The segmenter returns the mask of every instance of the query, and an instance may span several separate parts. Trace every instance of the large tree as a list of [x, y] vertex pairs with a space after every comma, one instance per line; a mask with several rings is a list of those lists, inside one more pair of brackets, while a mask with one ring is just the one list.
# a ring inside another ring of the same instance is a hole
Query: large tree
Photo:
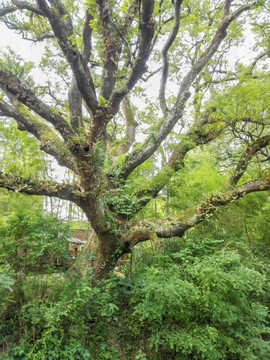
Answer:
[[[24, 62], [10, 50], [2, 56], [0, 63], [0, 115], [6, 120], [11, 119], [16, 122], [19, 130], [28, 132], [38, 140], [42, 151], [54, 157], [58, 163], [75, 174], [76, 183], [64, 183], [38, 178], [25, 177], [2, 169], [0, 173], [0, 187], [27, 194], [43, 195], [71, 201], [80, 207], [86, 215], [94, 232], [88, 249], [94, 254], [93, 267], [97, 278], [105, 277], [123, 254], [129, 253], [136, 244], [150, 239], [178, 237], [207, 218], [219, 208], [249, 193], [270, 190], [270, 177], [266, 167], [269, 157], [269, 80], [266, 67], [269, 56], [269, 1], [226, 0], [222, 1], [144, 0], [88, 0], [84, 3], [66, 0], [44, 0], [28, 1], [12, 0], [1, 2], [0, 18], [10, 31], [16, 31], [24, 41], [44, 42], [44, 53], [39, 67], [47, 80], [46, 85], [34, 81], [31, 75], [32, 63]], [[223, 189], [208, 196], [203, 202], [172, 217], [160, 218], [143, 218], [136, 215], [160, 194], [176, 173], [180, 176], [188, 152], [221, 138], [218, 152], [223, 163], [224, 176], [228, 177]], [[243, 43], [247, 34], [252, 40], [254, 52], [244, 62], [235, 64], [228, 54]], [[148, 173], [147, 181], [135, 181], [144, 162], [163, 157], [163, 165]], [[261, 172], [248, 172], [255, 177], [243, 177], [252, 161], [253, 167], [256, 161], [260, 163]], [[173, 140], [166, 157], [162, 152], [162, 145]], [[156, 89], [153, 80], [159, 81], [159, 90], [155, 99]], [[146, 138], [138, 138], [138, 133], [148, 134]]]

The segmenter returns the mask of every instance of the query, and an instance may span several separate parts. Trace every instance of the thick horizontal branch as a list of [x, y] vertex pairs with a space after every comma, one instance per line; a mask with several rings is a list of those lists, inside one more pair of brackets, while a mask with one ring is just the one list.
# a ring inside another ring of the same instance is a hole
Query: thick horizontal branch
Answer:
[[71, 138], [74, 134], [67, 121], [54, 110], [37, 98], [33, 91], [28, 88], [15, 76], [0, 70], [0, 88], [1, 88], [8, 93], [14, 96], [17, 100], [25, 105], [30, 109], [43, 118], [52, 124], [59, 133], [67, 140]]
[[60, 199], [72, 201], [77, 204], [80, 196], [80, 189], [75, 186], [67, 184], [61, 184], [54, 181], [47, 181], [30, 179], [26, 179], [22, 177], [11, 174], [8, 174], [0, 170], [0, 188], [4, 188], [12, 191], [21, 193], [29, 195], [42, 195], [50, 197], [56, 197]]
[[[0, 100], [0, 112], [2, 116], [10, 117], [16, 121], [18, 125], [18, 129], [23, 131], [27, 131], [33, 135], [39, 140], [40, 144], [40, 148], [48, 154], [54, 157], [61, 166], [65, 166], [73, 171], [77, 173], [76, 165], [72, 155], [61, 138], [58, 137], [47, 124], [44, 123], [32, 114], [24, 105], [20, 104], [17, 105], [18, 109], [15, 108]], [[22, 112], [18, 110], [19, 108]]]
[[222, 207], [241, 198], [245, 195], [250, 193], [270, 190], [270, 176], [269, 176], [263, 180], [254, 180], [244, 184], [228, 192], [219, 192], [214, 194], [209, 197], [197, 207], [187, 210], [177, 217], [162, 219], [155, 219], [135, 220], [131, 222], [128, 232], [127, 241], [131, 249], [140, 242], [159, 237], [161, 238], [182, 237], [187, 230], [195, 226], [208, 218]]

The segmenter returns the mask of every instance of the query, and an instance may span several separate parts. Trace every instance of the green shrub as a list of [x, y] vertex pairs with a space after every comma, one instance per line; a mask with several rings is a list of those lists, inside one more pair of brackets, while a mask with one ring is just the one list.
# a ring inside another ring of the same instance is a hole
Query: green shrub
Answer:
[[[154, 349], [157, 354], [162, 354], [162, 358], [183, 359], [198, 359], [217, 360], [221, 359], [248, 360], [266, 359], [269, 355], [270, 347], [266, 337], [269, 332], [267, 325], [267, 308], [264, 300], [269, 289], [266, 276], [258, 271], [255, 267], [244, 263], [237, 251], [224, 248], [218, 251], [214, 240], [211, 249], [211, 241], [199, 242], [193, 241], [188, 243], [179, 251], [169, 255], [158, 255], [152, 265], [144, 267], [144, 273], [136, 274], [136, 283], [132, 293], [133, 313], [143, 333], [149, 344], [150, 349]], [[197, 251], [203, 247], [200, 255]]]
[[21, 329], [24, 333], [8, 352], [7, 359], [12, 360], [34, 359], [41, 360], [89, 359], [101, 360], [103, 359], [118, 360], [117, 350], [111, 347], [108, 341], [109, 337], [108, 331], [108, 327], [114, 319], [116, 312], [118, 308], [110, 284], [102, 286], [92, 287], [89, 280], [77, 278], [73, 272], [70, 276], [66, 277], [52, 285], [58, 287], [47, 296], [28, 298], [28, 302], [23, 304], [20, 311], [20, 320], [23, 325]]
[[42, 257], [46, 258], [45, 264], [51, 271], [54, 267], [54, 259], [57, 257], [61, 258], [63, 263], [68, 260], [68, 245], [67, 238], [69, 235], [69, 226], [62, 221], [58, 220], [56, 216], [52, 214], [48, 214], [41, 212], [33, 212], [20, 210], [1, 220], [0, 221], [0, 264], [9, 264], [11, 268], [18, 272], [28, 273], [32, 271], [40, 270]]
[[[167, 253], [157, 254], [146, 262], [136, 265], [132, 281], [114, 276], [94, 286], [91, 285], [91, 275], [81, 278], [74, 268], [61, 276], [42, 274], [22, 278], [21, 290], [24, 294], [20, 307], [13, 299], [6, 311], [7, 316], [0, 326], [0, 331], [11, 348], [3, 358], [9, 360], [63, 360], [67, 359], [112, 360], [195, 360], [266, 360], [269, 356], [268, 296], [270, 267], [237, 245], [232, 246], [232, 242], [209, 239], [181, 240], [178, 246], [172, 241], [167, 248]], [[12, 272], [6, 279], [6, 286], [12, 279]], [[16, 311], [11, 312], [11, 304]]]

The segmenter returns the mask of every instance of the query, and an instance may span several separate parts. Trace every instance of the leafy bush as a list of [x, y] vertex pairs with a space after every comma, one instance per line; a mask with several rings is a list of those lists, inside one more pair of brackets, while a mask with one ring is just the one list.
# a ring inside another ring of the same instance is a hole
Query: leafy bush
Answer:
[[14, 272], [10, 268], [9, 266], [0, 266], [0, 318], [1, 320], [1, 315], [6, 311], [7, 305], [12, 298], [12, 288], [15, 282], [14, 276]]
[[[188, 243], [178, 252], [168, 255], [158, 255], [155, 263], [144, 268], [144, 275], [137, 274], [135, 286], [132, 293], [133, 313], [149, 343], [150, 348], [161, 354], [161, 358], [176, 359], [200, 359], [217, 360], [222, 359], [253, 360], [264, 359], [268, 357], [270, 349], [269, 342], [266, 341], [269, 330], [267, 326], [267, 308], [263, 302], [269, 289], [266, 276], [258, 271], [254, 266], [243, 263], [241, 257], [237, 251], [224, 248], [217, 250], [216, 241], [210, 241], [198, 242], [194, 241]], [[197, 252], [203, 248], [201, 255]]]
[[69, 235], [69, 227], [63, 222], [58, 220], [56, 216], [52, 214], [46, 214], [42, 212], [33, 212], [20, 210], [1, 220], [0, 223], [0, 264], [8, 264], [16, 271], [22, 271], [27, 272], [40, 268], [42, 257], [47, 260], [43, 262], [49, 267], [52, 267], [54, 257], [61, 257], [63, 264], [68, 258], [68, 245], [67, 238]]
[[[15, 296], [5, 319], [0, 324], [0, 332], [10, 348], [3, 358], [9, 360], [63, 360], [67, 359], [112, 360], [164, 360], [264, 360], [268, 358], [270, 349], [267, 307], [269, 306], [268, 294], [270, 289], [268, 283], [270, 268], [236, 243], [233, 247], [229, 241], [207, 239], [185, 240], [175, 240], [167, 244], [166, 252], [157, 254], [145, 262], [136, 265], [132, 281], [114, 276], [94, 286], [91, 285], [91, 272], [83, 278], [73, 268], [60, 276], [37, 274], [22, 279], [21, 291], [24, 295], [19, 306]], [[5, 269], [6, 286], [12, 282], [12, 273], [8, 275]]]
[[[77, 278], [76, 273], [72, 272], [71, 273], [50, 285], [55, 287], [47, 296], [39, 297], [29, 296], [28, 300], [22, 306], [20, 310], [20, 332], [23, 333], [11, 348], [6, 356], [7, 360], [21, 360], [25, 359], [50, 360], [82, 359], [99, 360], [107, 359], [112, 360], [118, 360], [117, 350], [109, 345], [110, 336], [108, 330], [109, 325], [113, 322], [118, 307], [115, 299], [113, 282], [109, 282], [103, 286], [91, 287], [89, 280]], [[42, 288], [42, 282], [48, 282], [44, 278], [35, 279], [39, 284], [39, 288]], [[25, 288], [29, 286], [29, 281], [26, 281]]]

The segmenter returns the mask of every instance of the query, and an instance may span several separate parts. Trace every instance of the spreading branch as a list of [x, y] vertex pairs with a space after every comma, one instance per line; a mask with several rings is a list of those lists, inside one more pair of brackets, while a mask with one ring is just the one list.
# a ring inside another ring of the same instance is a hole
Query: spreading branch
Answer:
[[222, 122], [219, 124], [215, 123], [211, 125], [209, 123], [202, 126], [199, 123], [199, 126], [195, 126], [188, 132], [184, 135], [179, 143], [174, 150], [167, 163], [163, 166], [161, 170], [147, 182], [147, 186], [143, 189], [138, 190], [136, 194], [141, 199], [139, 203], [142, 207], [146, 205], [151, 199], [155, 198], [162, 189], [168, 182], [171, 177], [184, 166], [184, 158], [188, 152], [196, 147], [201, 145], [206, 144], [215, 139], [221, 134], [226, 126], [226, 124]]
[[176, 0], [175, 3], [174, 23], [172, 31], [163, 48], [161, 52], [162, 54], [162, 59], [163, 63], [162, 70], [162, 76], [160, 84], [159, 96], [160, 104], [162, 110], [164, 114], [167, 113], [168, 109], [166, 102], [165, 94], [167, 81], [168, 77], [168, 70], [169, 66], [168, 57], [168, 52], [170, 48], [173, 44], [176, 37], [177, 36], [180, 24], [180, 11], [183, 0]]
[[182, 118], [186, 103], [191, 94], [189, 90], [194, 80], [199, 73], [216, 52], [226, 35], [226, 31], [233, 20], [245, 11], [251, 8], [251, 4], [243, 9], [237, 11], [232, 15], [228, 15], [226, 8], [221, 21], [209, 46], [201, 56], [195, 63], [192, 68], [183, 79], [179, 89], [177, 99], [174, 106], [170, 112], [164, 116], [164, 119], [160, 128], [155, 137], [148, 138], [143, 146], [138, 150], [129, 155], [123, 165], [122, 172], [123, 179], [125, 178], [138, 166], [148, 159], [157, 149], [162, 142], [173, 128], [178, 121]]
[[0, 187], [16, 192], [25, 194], [30, 195], [42, 195], [50, 197], [56, 197], [60, 199], [73, 201], [74, 203], [78, 203], [78, 199], [81, 192], [79, 188], [75, 186], [68, 184], [61, 184], [57, 182], [53, 181], [47, 181], [30, 179], [26, 179], [22, 177], [11, 174], [7, 174], [0, 170]]
[[69, 140], [73, 134], [72, 130], [64, 118], [60, 116], [58, 112], [52, 109], [47, 105], [37, 98], [33, 91], [28, 88], [15, 76], [4, 71], [0, 70], [0, 86], [3, 90], [12, 95], [20, 102], [25, 105], [30, 109], [53, 125], [59, 132], [63, 137], [64, 139]]
[[[17, 104], [17, 109], [1, 100], [0, 101], [0, 110], [1, 116], [5, 116], [9, 117], [13, 119], [17, 122], [18, 129], [22, 131], [27, 131], [36, 137], [39, 141], [41, 150], [54, 157], [61, 166], [65, 166], [73, 171], [77, 174], [77, 167], [75, 163], [74, 159], [71, 153], [70, 153], [62, 139], [57, 136], [48, 125], [43, 122], [36, 117], [23, 105]], [[18, 110], [20, 108], [22, 112]]]
[[75, 35], [73, 30], [73, 26], [71, 18], [68, 12], [61, 2], [57, 0], [50, 1], [53, 6], [49, 7], [45, 0], [37, 0], [38, 6], [47, 17], [51, 25], [53, 31], [58, 41], [63, 53], [71, 67], [76, 79], [77, 85], [87, 106], [89, 111], [93, 113], [95, 112], [97, 105], [97, 101], [94, 84], [86, 62], [83, 56], [80, 52], [76, 44]]
[[245, 195], [254, 192], [270, 190], [270, 177], [260, 180], [255, 180], [246, 183], [228, 192], [222, 192], [216, 193], [210, 196], [197, 207], [189, 209], [178, 216], [173, 218], [159, 219], [155, 219], [135, 220], [131, 222], [132, 226], [128, 230], [129, 235], [128, 240], [131, 249], [140, 242], [159, 237], [161, 238], [182, 237], [187, 230], [197, 225], [216, 212], [222, 207], [241, 198]]

